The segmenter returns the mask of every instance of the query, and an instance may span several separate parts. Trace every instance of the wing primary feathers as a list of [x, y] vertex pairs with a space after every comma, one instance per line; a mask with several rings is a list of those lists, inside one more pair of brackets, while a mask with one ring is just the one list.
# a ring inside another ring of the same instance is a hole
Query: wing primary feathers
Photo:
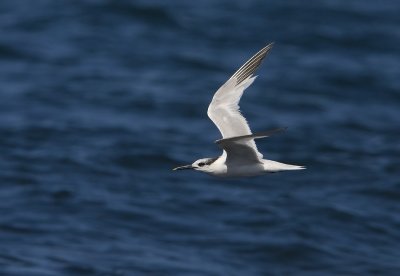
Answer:
[[267, 131], [260, 132], [252, 134], [240, 136], [233, 137], [222, 139], [215, 141], [215, 143], [219, 144], [232, 142], [249, 139], [255, 139], [268, 137], [274, 134], [285, 131], [288, 128], [286, 127], [282, 128], [279, 128]]
[[270, 43], [258, 52], [243, 65], [235, 72], [231, 78], [236, 78], [237, 80], [237, 86], [249, 77], [254, 74], [257, 69], [267, 54], [271, 49], [274, 43]]

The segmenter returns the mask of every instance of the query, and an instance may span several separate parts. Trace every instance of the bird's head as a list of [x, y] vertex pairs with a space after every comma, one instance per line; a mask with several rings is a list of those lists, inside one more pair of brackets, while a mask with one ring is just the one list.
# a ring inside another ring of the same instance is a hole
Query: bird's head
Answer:
[[197, 160], [190, 165], [180, 166], [173, 169], [173, 170], [177, 170], [192, 169], [205, 172], [209, 172], [211, 170], [210, 166], [219, 158], [203, 158]]

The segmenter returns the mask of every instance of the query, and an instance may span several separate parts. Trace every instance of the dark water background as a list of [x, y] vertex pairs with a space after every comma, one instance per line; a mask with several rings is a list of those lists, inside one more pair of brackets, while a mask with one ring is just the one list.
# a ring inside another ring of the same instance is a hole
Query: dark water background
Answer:
[[[40, 276], [59, 275], [400, 275], [400, 2], [396, 0], [246, 1], [98, 1], [8, 0], [0, 2], [0, 275]], [[260, 76], [243, 98], [241, 106], [254, 131], [289, 126], [287, 133], [258, 141], [259, 147], [266, 157], [283, 162], [306, 165], [307, 171], [283, 173], [239, 180], [220, 180], [194, 172], [171, 172], [172, 167], [203, 157], [217, 156], [220, 152], [212, 142], [220, 135], [205, 113], [214, 91], [252, 54], [271, 41], [276, 41], [274, 48], [259, 72]]]

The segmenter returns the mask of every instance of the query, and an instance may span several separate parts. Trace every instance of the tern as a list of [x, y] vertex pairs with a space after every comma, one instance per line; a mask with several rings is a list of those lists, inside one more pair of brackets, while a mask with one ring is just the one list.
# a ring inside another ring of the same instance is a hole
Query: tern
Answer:
[[253, 134], [246, 120], [241, 113], [239, 109], [239, 102], [245, 89], [249, 87], [254, 81], [257, 76], [253, 75], [273, 46], [272, 42], [259, 51], [240, 67], [215, 93], [207, 111], [208, 116], [221, 132], [222, 138], [214, 142], [223, 150], [221, 156], [213, 158], [202, 158], [189, 165], [182, 166], [172, 169], [175, 170], [192, 169], [206, 173], [213, 176], [224, 177], [241, 177], [254, 176], [282, 171], [306, 169], [304, 166], [292, 165], [266, 159], [263, 159], [263, 155], [258, 151], [255, 141], [255, 139], [268, 137], [274, 134], [285, 130], [285, 127]]

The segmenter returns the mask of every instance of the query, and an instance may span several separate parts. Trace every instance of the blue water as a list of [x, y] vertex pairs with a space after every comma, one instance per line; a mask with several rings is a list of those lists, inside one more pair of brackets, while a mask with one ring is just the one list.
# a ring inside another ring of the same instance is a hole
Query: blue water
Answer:
[[[0, 5], [0, 275], [12, 276], [91, 275], [400, 275], [400, 16], [400, 2], [396, 0], [246, 1], [111, 1], [4, 0]], [[217, 88], [251, 55], [272, 40], [275, 46], [259, 71], [259, 78], [244, 95], [240, 105], [254, 132], [288, 126], [288, 132], [258, 141], [259, 148], [267, 158], [307, 166], [305, 171], [281, 173], [239, 180], [221, 180], [195, 172], [171, 172], [173, 166], [191, 163], [197, 158], [218, 156], [220, 151], [213, 142], [221, 136], [206, 115], [207, 106]]]

